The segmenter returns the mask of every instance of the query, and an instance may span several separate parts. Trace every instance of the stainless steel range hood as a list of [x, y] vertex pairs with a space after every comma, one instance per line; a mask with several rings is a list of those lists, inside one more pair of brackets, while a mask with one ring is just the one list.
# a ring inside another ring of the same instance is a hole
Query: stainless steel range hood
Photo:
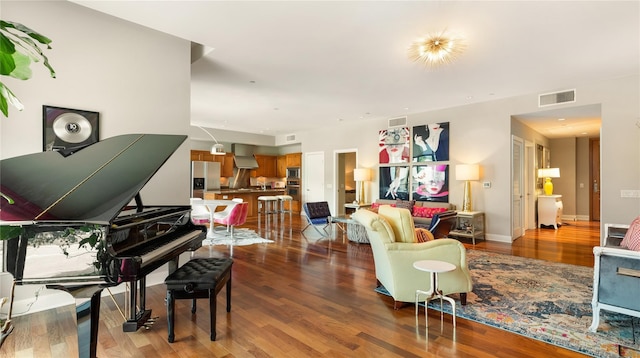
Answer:
[[242, 144], [238, 144], [234, 143], [232, 146], [232, 151], [234, 155], [234, 164], [236, 168], [241, 169], [254, 169], [258, 168], [258, 164], [253, 154], [254, 154], [255, 147], [250, 145]]
[[229, 184], [230, 188], [237, 189], [250, 187], [250, 171], [259, 167], [254, 155], [255, 147], [250, 145], [232, 143], [232, 152], [234, 155], [234, 175], [233, 179]]

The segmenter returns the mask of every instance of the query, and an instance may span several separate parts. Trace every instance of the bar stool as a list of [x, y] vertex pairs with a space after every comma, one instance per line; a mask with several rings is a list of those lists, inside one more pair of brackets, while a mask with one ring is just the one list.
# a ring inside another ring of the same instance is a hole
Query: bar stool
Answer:
[[277, 207], [279, 199], [275, 196], [263, 196], [258, 196], [258, 226], [260, 226], [261, 219], [261, 215], [265, 215], [266, 226], [268, 227], [270, 224], [270, 216], [273, 214], [277, 214]]
[[[277, 199], [278, 197], [280, 209], [279, 207], [279, 212], [282, 216], [282, 220], [284, 223], [284, 214], [287, 213], [289, 214], [289, 219], [291, 223], [292, 215], [292, 196], [288, 195], [276, 195]], [[288, 202], [289, 209], [286, 209], [285, 202]]]

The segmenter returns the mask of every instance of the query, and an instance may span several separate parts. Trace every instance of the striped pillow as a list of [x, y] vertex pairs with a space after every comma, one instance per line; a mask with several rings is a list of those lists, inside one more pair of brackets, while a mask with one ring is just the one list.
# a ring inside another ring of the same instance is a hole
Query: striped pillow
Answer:
[[632, 250], [636, 251], [640, 251], [640, 216], [634, 219], [626, 233], [624, 238], [619, 246]]

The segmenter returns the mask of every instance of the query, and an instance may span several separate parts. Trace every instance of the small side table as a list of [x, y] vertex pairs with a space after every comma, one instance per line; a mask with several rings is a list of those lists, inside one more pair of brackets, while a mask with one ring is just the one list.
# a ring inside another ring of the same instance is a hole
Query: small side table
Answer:
[[371, 206], [371, 204], [369, 203], [346, 203], [344, 204], [345, 210], [345, 214], [349, 214], [352, 213], [361, 208], [366, 208]]
[[441, 323], [443, 320], [443, 300], [447, 301], [452, 305], [453, 326], [456, 326], [456, 310], [455, 302], [453, 299], [442, 294], [442, 291], [438, 289], [438, 273], [450, 272], [455, 270], [456, 266], [447, 262], [435, 260], [421, 260], [413, 263], [413, 267], [421, 271], [429, 272], [431, 275], [431, 283], [429, 291], [416, 290], [415, 313], [417, 317], [419, 309], [418, 303], [419, 301], [419, 295], [423, 294], [427, 296], [425, 300], [425, 316], [426, 326], [428, 326], [428, 317], [427, 313], [428, 307], [428, 302], [436, 298], [440, 298], [441, 308]]
[[484, 238], [485, 234], [485, 217], [484, 212], [478, 211], [472, 211], [468, 212], [461, 211], [457, 212], [456, 226], [449, 232], [449, 236], [467, 238], [471, 238], [474, 246], [476, 243], [476, 238]]

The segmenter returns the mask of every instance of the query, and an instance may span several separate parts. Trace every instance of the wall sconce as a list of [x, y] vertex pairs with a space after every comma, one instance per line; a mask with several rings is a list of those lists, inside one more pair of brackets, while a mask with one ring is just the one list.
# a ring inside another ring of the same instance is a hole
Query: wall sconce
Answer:
[[225, 155], [224, 146], [218, 142], [214, 136], [209, 132], [203, 128], [199, 126], [196, 126], [208, 134], [215, 142], [215, 143], [212, 147], [210, 153], [214, 155]]
[[364, 192], [364, 186], [365, 182], [370, 180], [370, 170], [366, 168], [355, 168], [353, 172], [354, 177], [354, 181], [359, 182], [360, 184], [358, 203], [363, 204], [365, 199]]
[[475, 164], [461, 164], [456, 166], [456, 180], [465, 180], [464, 192], [464, 196], [463, 200], [462, 211], [467, 212], [473, 211], [472, 210], [471, 185], [470, 181], [475, 181], [479, 180], [479, 165]]
[[538, 177], [545, 177], [544, 190], [545, 195], [549, 196], [553, 194], [553, 185], [550, 178], [560, 178], [560, 172], [559, 168], [542, 168], [538, 170]]

